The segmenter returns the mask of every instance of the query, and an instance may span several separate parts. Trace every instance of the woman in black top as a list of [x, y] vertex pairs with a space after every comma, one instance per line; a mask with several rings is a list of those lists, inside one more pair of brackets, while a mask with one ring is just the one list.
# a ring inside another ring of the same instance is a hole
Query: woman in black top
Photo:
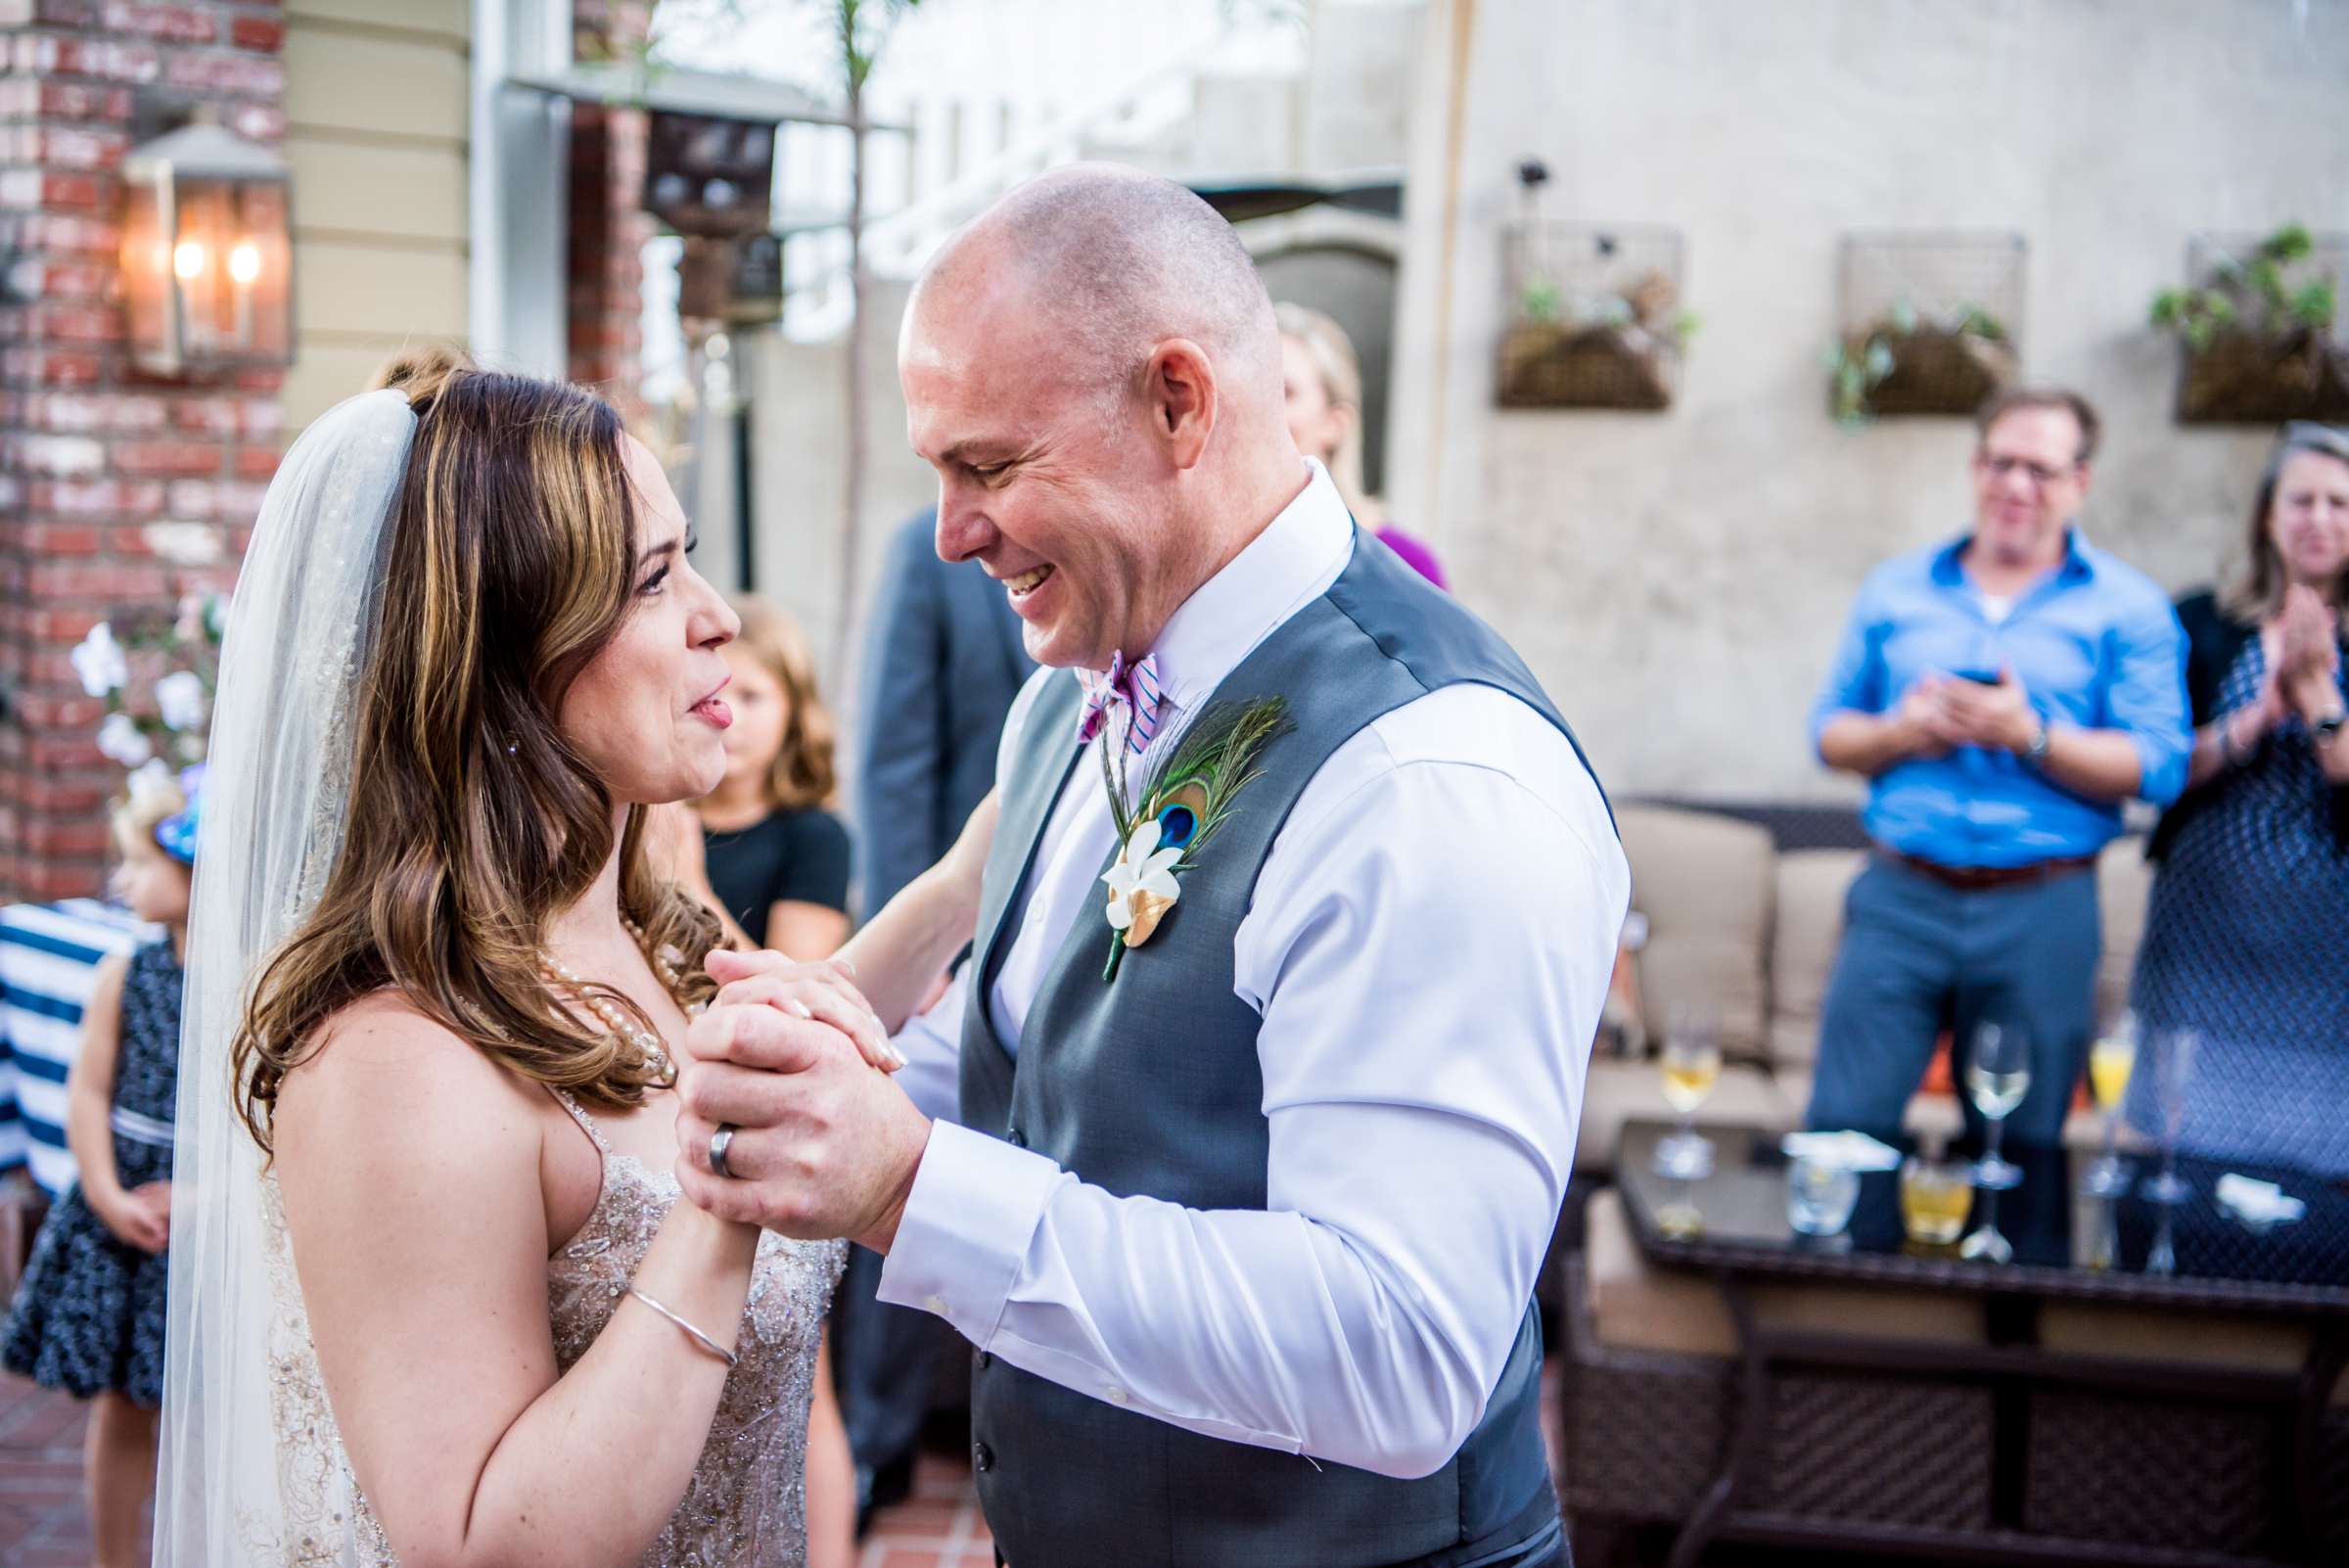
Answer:
[[[2247, 522], [2249, 576], [2231, 592], [2189, 594], [2177, 608], [2188, 642], [2187, 681], [2196, 734], [2187, 791], [2159, 822], [2149, 853], [2160, 863], [2135, 975], [2133, 1003], [2149, 1029], [2193, 1028], [2202, 1038], [2185, 1101], [2182, 1146], [2217, 1159], [2288, 1164], [2331, 1175], [2349, 1175], [2349, 684], [2343, 670], [2343, 611], [2349, 608], [2349, 432], [2294, 423], [2273, 452]], [[2130, 1120], [2148, 1132], [2159, 1125], [2151, 1075], [2139, 1073], [2128, 1096]]]
[[806, 961], [829, 955], [849, 937], [850, 837], [842, 820], [828, 809], [835, 794], [835, 727], [815, 689], [811, 664], [798, 627], [778, 610], [756, 599], [737, 600], [742, 633], [722, 650], [733, 676], [723, 695], [734, 718], [724, 737], [727, 770], [716, 790], [697, 804], [704, 833], [709, 883], [725, 908], [754, 943]]

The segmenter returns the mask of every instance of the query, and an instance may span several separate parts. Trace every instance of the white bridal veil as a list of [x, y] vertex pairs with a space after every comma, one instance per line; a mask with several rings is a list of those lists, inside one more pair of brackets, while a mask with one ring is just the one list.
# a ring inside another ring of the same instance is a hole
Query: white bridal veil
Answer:
[[268, 489], [232, 602], [211, 732], [191, 910], [178, 1097], [167, 1342], [154, 1559], [159, 1568], [219, 1568], [228, 1564], [347, 1562], [352, 1515], [331, 1431], [314, 1404], [299, 1398], [288, 1369], [307, 1349], [287, 1245], [258, 1150], [238, 1117], [229, 1047], [255, 968], [314, 906], [341, 847], [349, 787], [354, 696], [375, 624], [387, 520], [403, 474], [417, 422], [404, 393], [383, 390], [346, 400], [313, 423], [293, 445]]

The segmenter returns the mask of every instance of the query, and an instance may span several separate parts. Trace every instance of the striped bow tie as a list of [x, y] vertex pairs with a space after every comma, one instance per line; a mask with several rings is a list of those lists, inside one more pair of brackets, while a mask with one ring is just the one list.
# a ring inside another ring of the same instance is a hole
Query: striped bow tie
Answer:
[[1115, 654], [1107, 673], [1078, 670], [1084, 698], [1078, 724], [1077, 738], [1080, 745], [1089, 742], [1103, 727], [1112, 709], [1124, 708], [1129, 716], [1125, 732], [1129, 752], [1140, 755], [1156, 733], [1165, 698], [1154, 654], [1128, 668], [1121, 654]]

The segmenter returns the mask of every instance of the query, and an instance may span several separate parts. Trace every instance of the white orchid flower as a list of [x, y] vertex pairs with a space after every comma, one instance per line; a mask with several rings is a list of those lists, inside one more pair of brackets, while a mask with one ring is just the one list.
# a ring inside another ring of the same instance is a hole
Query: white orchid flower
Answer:
[[110, 623], [101, 621], [70, 653], [69, 659], [86, 694], [92, 697], [108, 696], [127, 683], [129, 672], [125, 652], [113, 634]]
[[179, 796], [179, 786], [173, 769], [161, 758], [152, 758], [134, 768], [126, 782], [127, 794], [134, 808], [143, 810], [160, 801]]
[[154, 686], [154, 696], [163, 722], [175, 732], [197, 729], [204, 722], [206, 696], [201, 678], [194, 671], [180, 670], [163, 676]]
[[116, 713], [107, 715], [98, 731], [97, 746], [103, 755], [125, 768], [137, 768], [154, 758], [154, 748], [147, 736], [127, 714]]
[[1178, 849], [1158, 849], [1162, 826], [1154, 817], [1136, 824], [1116, 861], [1102, 877], [1109, 890], [1108, 922], [1114, 930], [1124, 934], [1125, 946], [1137, 946], [1149, 938], [1166, 910], [1177, 900], [1180, 889], [1172, 871], [1183, 853]]

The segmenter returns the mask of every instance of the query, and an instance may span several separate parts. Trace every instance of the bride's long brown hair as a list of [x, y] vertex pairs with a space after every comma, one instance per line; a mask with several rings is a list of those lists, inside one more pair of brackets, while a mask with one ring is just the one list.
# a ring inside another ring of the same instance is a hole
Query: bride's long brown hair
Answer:
[[[583, 897], [613, 854], [615, 801], [556, 725], [563, 694], [619, 630], [631, 606], [639, 508], [623, 465], [621, 423], [610, 405], [574, 386], [478, 370], [459, 354], [437, 348], [396, 358], [375, 383], [406, 392], [419, 424], [386, 531], [378, 626], [356, 694], [351, 779], [342, 848], [317, 907], [262, 966], [232, 1046], [241, 1116], [265, 1151], [284, 1076], [316, 1049], [326, 1022], [350, 1002], [387, 988], [512, 1072], [610, 1107], [634, 1106], [661, 1081], [639, 1051], [616, 1035], [588, 1033], [546, 988], [539, 952], [552, 918]], [[717, 920], [647, 866], [641, 807], [630, 807], [622, 832], [621, 905], [654, 946], [699, 957], [721, 940]], [[715, 990], [696, 966], [683, 963], [691, 1002]], [[652, 1028], [634, 1002], [607, 988], [602, 993]]]

